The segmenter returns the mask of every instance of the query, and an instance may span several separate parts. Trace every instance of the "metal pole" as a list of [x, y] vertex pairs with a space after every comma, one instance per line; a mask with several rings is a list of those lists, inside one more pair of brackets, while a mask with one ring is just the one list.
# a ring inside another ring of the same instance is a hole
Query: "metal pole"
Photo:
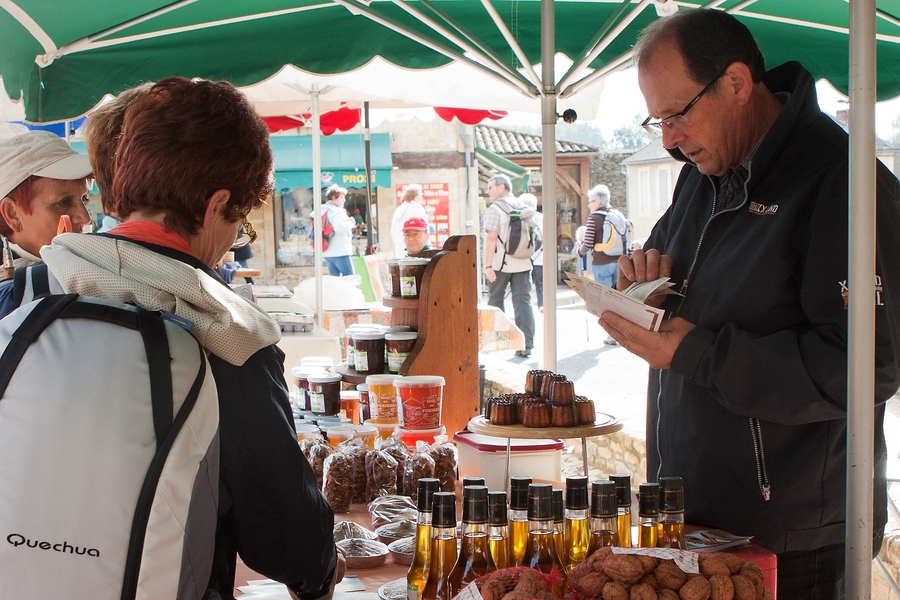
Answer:
[[874, 296], [875, 274], [875, 135], [874, 112], [876, 85], [875, 0], [849, 0], [850, 60], [849, 71], [850, 95], [849, 188], [848, 192], [849, 234], [849, 269], [848, 364], [847, 509], [846, 522], [846, 599], [864, 600], [871, 597], [873, 533], [873, 478], [874, 444], [873, 438], [875, 389], [874, 374], [875, 354], [874, 339], [875, 313]]
[[542, 107], [542, 163], [543, 185], [542, 194], [544, 253], [544, 355], [543, 368], [552, 371], [557, 369], [556, 311], [557, 259], [557, 235], [556, 142], [557, 100], [554, 69], [555, 25], [554, 0], [541, 0], [542, 87], [545, 92], [541, 99]]
[[364, 101], [364, 119], [365, 161], [366, 185], [366, 213], [367, 245], [366, 254], [372, 254], [372, 247], [376, 240], [373, 225], [372, 216], [372, 206], [371, 164], [370, 141], [369, 106], [369, 101]]
[[320, 125], [319, 92], [318, 85], [314, 84], [311, 88], [310, 95], [312, 119], [312, 193], [315, 238], [314, 249], [314, 259], [315, 263], [314, 270], [316, 282], [316, 319], [319, 326], [324, 328], [323, 309], [323, 298], [322, 279], [323, 275], [321, 242], [323, 238], [321, 218], [322, 211], [321, 194], [321, 153], [320, 142], [321, 132]]

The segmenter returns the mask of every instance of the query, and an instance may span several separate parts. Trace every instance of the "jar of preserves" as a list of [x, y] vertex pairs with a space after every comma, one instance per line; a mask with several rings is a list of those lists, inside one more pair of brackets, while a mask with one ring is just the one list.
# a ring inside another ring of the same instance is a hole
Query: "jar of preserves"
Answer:
[[403, 298], [413, 299], [418, 298], [421, 291], [422, 281], [423, 276], [430, 259], [420, 258], [407, 258], [399, 260], [400, 274], [400, 291]]
[[387, 367], [389, 373], [399, 373], [400, 368], [416, 344], [417, 336], [416, 332], [406, 331], [408, 332], [386, 333], [385, 340], [387, 351]]
[[360, 332], [353, 335], [354, 354], [354, 369], [361, 374], [377, 374], [384, 373], [385, 369], [385, 342], [384, 333], [373, 331]]
[[337, 415], [340, 410], [341, 375], [324, 373], [320, 374], [310, 375], [307, 380], [309, 386], [308, 391], [310, 402], [310, 408], [315, 415]]

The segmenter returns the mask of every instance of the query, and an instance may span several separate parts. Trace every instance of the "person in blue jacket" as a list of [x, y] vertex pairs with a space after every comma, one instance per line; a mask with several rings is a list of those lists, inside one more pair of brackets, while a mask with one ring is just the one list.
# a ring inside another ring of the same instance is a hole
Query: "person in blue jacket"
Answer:
[[[683, 296], [668, 296], [663, 306], [668, 313], [658, 332], [646, 331], [607, 311], [599, 322], [618, 342], [650, 364], [647, 423], [648, 481], [664, 476], [683, 476], [687, 521], [745, 535], [777, 554], [778, 598], [842, 598], [846, 523], [848, 199], [848, 136], [817, 104], [814, 79], [799, 63], [789, 62], [768, 71], [750, 31], [731, 15], [719, 10], [692, 10], [658, 20], [644, 32], [635, 50], [639, 83], [650, 114], [643, 126], [659, 135], [672, 156], [685, 163], [675, 187], [673, 200], [642, 248], [619, 260], [618, 286], [670, 276]], [[876, 271], [871, 285], [875, 308], [875, 404], [874, 551], [878, 552], [886, 519], [885, 446], [882, 427], [886, 402], [900, 387], [900, 235], [900, 184], [882, 163], [877, 165]]]

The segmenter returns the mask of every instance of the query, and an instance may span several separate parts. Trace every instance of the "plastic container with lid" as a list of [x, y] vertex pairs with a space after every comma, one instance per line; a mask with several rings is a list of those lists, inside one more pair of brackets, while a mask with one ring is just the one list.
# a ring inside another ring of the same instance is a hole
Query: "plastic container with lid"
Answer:
[[328, 429], [326, 434], [330, 445], [335, 447], [342, 442], [357, 436], [357, 431], [353, 425], [338, 425]]
[[395, 422], [382, 422], [377, 419], [373, 419], [366, 422], [365, 425], [374, 426], [378, 432], [378, 436], [382, 439], [386, 439], [392, 435], [399, 427], [399, 424]]
[[362, 439], [365, 448], [374, 449], [376, 437], [379, 437], [379, 429], [373, 425], [366, 423], [355, 426], [358, 437]]
[[323, 374], [309, 375], [307, 379], [309, 388], [308, 391], [310, 404], [310, 408], [315, 415], [337, 415], [340, 410], [340, 394], [342, 377], [338, 374], [333, 374], [325, 373]]
[[309, 356], [301, 358], [300, 367], [321, 367], [328, 371], [332, 370], [334, 366], [334, 362], [333, 358], [326, 356]]
[[442, 436], [446, 435], [446, 427], [442, 424], [440, 427], [432, 429], [412, 430], [398, 427], [397, 431], [399, 438], [405, 443], [407, 447], [413, 450], [416, 448], [416, 442], [421, 441], [427, 442], [430, 445], [434, 443], [436, 436]]
[[369, 386], [364, 383], [356, 385], [356, 389], [359, 394], [360, 414], [360, 422], [364, 422], [372, 418], [370, 413], [369, 394]]
[[340, 413], [351, 421], [354, 425], [358, 425], [360, 422], [360, 415], [359, 392], [355, 390], [342, 390], [340, 393], [341, 409]]
[[440, 376], [413, 376], [409, 377], [399, 377], [394, 380], [399, 405], [401, 410], [400, 421], [405, 429], [411, 430], [434, 429], [441, 426], [442, 393], [445, 382], [444, 378]]
[[353, 334], [354, 354], [354, 367], [358, 374], [379, 374], [385, 372], [385, 345], [384, 332], [367, 331]]
[[399, 261], [400, 273], [400, 289], [402, 298], [418, 299], [421, 289], [422, 279], [425, 269], [430, 261], [430, 259], [424, 258], [404, 258]]
[[295, 427], [296, 435], [298, 442], [303, 440], [306, 436], [306, 434], [311, 434], [318, 433], [320, 430], [316, 425], [307, 423], [302, 421], [295, 420]]
[[416, 332], [406, 331], [407, 332], [386, 333], [385, 338], [387, 351], [388, 373], [399, 373], [401, 366], [415, 346], [418, 335]]
[[381, 374], [379, 375], [370, 375], [365, 379], [369, 389], [368, 397], [370, 416], [372, 420], [377, 420], [383, 423], [399, 423], [399, 417], [397, 398], [397, 392], [394, 385], [395, 375]]
[[391, 295], [394, 297], [401, 297], [400, 270], [400, 258], [391, 258], [387, 261], [391, 282]]

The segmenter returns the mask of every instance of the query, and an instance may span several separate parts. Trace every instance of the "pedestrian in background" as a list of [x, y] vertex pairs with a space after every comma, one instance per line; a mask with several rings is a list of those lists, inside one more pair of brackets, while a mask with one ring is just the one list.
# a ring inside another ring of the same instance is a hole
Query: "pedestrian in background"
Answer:
[[343, 276], [352, 275], [354, 271], [351, 260], [352, 248], [352, 233], [356, 223], [354, 219], [349, 215], [344, 207], [346, 199], [347, 189], [334, 184], [326, 189], [326, 201], [322, 207], [328, 221], [333, 229], [333, 235], [322, 255], [325, 259], [331, 276]]

